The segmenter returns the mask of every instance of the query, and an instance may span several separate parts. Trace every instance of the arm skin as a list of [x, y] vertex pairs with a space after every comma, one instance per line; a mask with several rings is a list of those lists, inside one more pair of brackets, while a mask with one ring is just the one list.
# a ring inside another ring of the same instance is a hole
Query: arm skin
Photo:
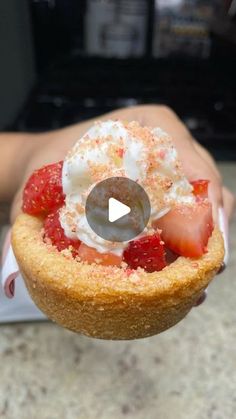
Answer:
[[[12, 201], [11, 216], [11, 221], [14, 222], [15, 218], [20, 211], [22, 199], [22, 192], [25, 182], [34, 170], [44, 165], [62, 160], [67, 152], [72, 146], [86, 131], [92, 124], [95, 120], [89, 120], [84, 122], [55, 131], [39, 134], [26, 134], [12, 133], [0, 134], [0, 202], [8, 201]], [[228, 219], [232, 215], [234, 204], [234, 198], [231, 192], [222, 185], [222, 180], [220, 174], [214, 161], [210, 154], [192, 138], [190, 133], [184, 125], [172, 110], [164, 106], [150, 105], [144, 105], [124, 109], [120, 109], [99, 117], [100, 120], [109, 119], [120, 119], [129, 121], [136, 120], [142, 124], [153, 127], [158, 126], [169, 133], [172, 137], [179, 154], [186, 175], [190, 180], [203, 179], [210, 179], [210, 185], [209, 195], [212, 202], [216, 220], [217, 218], [217, 208], [224, 206]]]
[[[64, 145], [60, 145], [60, 149], [62, 153], [67, 149], [66, 145], [75, 140], [75, 134], [77, 139], [84, 127], [84, 132], [91, 123], [91, 119], [89, 122], [80, 124], [56, 131], [42, 134], [14, 133], [0, 133], [0, 202], [10, 202], [22, 184], [22, 180], [26, 177], [26, 173], [30, 175], [28, 167], [32, 167], [32, 171], [37, 167], [36, 162], [42, 160], [44, 165], [57, 159], [51, 159], [50, 144], [54, 144], [57, 148], [59, 144], [55, 144], [58, 139], [58, 143], [65, 143]], [[49, 155], [47, 157], [47, 150]]]
[[0, 133], [0, 202], [7, 202], [11, 201], [18, 188], [20, 185], [25, 166], [35, 146], [34, 141], [35, 140], [34, 135], [27, 134], [9, 133]]

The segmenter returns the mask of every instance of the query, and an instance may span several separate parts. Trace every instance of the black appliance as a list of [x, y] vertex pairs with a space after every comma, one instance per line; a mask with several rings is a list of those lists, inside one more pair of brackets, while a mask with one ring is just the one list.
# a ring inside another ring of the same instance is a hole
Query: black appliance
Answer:
[[[145, 50], [142, 56], [119, 58], [90, 56], [84, 52], [84, 17], [86, 13], [86, 2], [82, 0], [72, 0], [68, 2], [64, 0], [31, 1], [35, 44], [38, 70], [38, 80], [24, 108], [11, 128], [30, 131], [42, 131], [58, 128], [90, 118], [119, 107], [142, 103], [163, 103], [171, 106], [186, 123], [194, 136], [220, 159], [236, 159], [236, 57], [234, 43], [229, 40], [223, 41], [216, 31], [211, 33], [211, 52], [208, 58], [202, 59], [177, 54], [162, 58], [152, 58], [152, 48], [155, 2], [151, 0], [146, 14], [147, 22], [145, 36]], [[113, 0], [100, 0], [108, 3]]]

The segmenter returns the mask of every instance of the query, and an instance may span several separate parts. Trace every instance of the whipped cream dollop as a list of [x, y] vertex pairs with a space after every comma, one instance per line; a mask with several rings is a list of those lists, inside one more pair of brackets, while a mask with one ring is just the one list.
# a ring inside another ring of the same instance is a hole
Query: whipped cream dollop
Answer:
[[120, 256], [127, 245], [127, 242], [111, 242], [103, 239], [92, 230], [88, 223], [85, 212], [86, 200], [90, 192], [98, 182], [111, 177], [126, 177], [139, 183], [145, 190], [149, 197], [151, 208], [151, 214], [149, 222], [143, 233], [146, 235], [152, 228], [152, 222], [166, 214], [175, 203], [189, 203], [194, 202], [192, 187], [184, 175], [182, 168], [177, 156], [177, 152], [169, 136], [159, 128], [152, 129], [140, 126], [137, 122], [126, 123], [119, 121], [108, 120], [104, 122], [97, 121], [75, 144], [64, 160], [62, 176], [63, 189], [65, 196], [65, 204], [60, 213], [60, 221], [67, 237], [80, 240], [87, 245], [102, 253], [111, 252]]

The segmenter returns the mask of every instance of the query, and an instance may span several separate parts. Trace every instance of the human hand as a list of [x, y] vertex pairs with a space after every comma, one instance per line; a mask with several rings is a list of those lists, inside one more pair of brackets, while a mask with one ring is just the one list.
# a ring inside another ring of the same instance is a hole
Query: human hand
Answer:
[[[145, 105], [116, 110], [95, 119], [121, 119], [129, 121], [136, 120], [141, 124], [153, 127], [159, 126], [171, 135], [179, 154], [185, 173], [189, 180], [204, 179], [210, 180], [209, 193], [209, 197], [213, 204], [214, 216], [215, 220], [221, 224], [221, 229], [225, 231], [225, 241], [227, 244], [227, 227], [228, 221], [232, 214], [234, 205], [234, 198], [231, 192], [227, 188], [222, 185], [222, 179], [214, 161], [210, 154], [196, 141], [192, 138], [190, 133], [185, 126], [179, 119], [172, 110], [164, 106], [152, 105]], [[11, 221], [13, 222], [21, 209], [22, 197], [22, 190], [27, 179], [35, 169], [47, 164], [62, 160], [67, 152], [92, 124], [94, 120], [90, 120], [63, 129], [47, 133], [35, 135], [31, 143], [27, 156], [27, 162], [22, 169], [22, 175], [20, 180], [18, 189], [13, 200], [11, 212]]]
[[[210, 180], [209, 191], [209, 197], [213, 205], [214, 218], [223, 232], [226, 252], [225, 259], [226, 266], [228, 255], [228, 243], [227, 230], [228, 222], [233, 212], [234, 204], [234, 196], [222, 183], [222, 179], [215, 163], [211, 156], [197, 141], [192, 138], [190, 133], [184, 125], [171, 109], [163, 106], [149, 105], [145, 105], [118, 110], [104, 115], [97, 119], [105, 120], [108, 119], [122, 119], [128, 121], [136, 120], [142, 125], [154, 127], [158, 126], [171, 135], [177, 149], [180, 158], [182, 162], [184, 171], [189, 180], [206, 179]], [[67, 152], [72, 146], [86, 131], [94, 121], [90, 120], [85, 122], [56, 131], [43, 134], [34, 135], [31, 141], [27, 140], [29, 147], [25, 147], [25, 150], [20, 179], [18, 189], [13, 200], [11, 212], [11, 221], [13, 222], [18, 214], [21, 210], [22, 200], [22, 193], [25, 182], [34, 170], [44, 165], [64, 159]], [[200, 304], [205, 300], [206, 292], [204, 292], [200, 298], [196, 305]]]

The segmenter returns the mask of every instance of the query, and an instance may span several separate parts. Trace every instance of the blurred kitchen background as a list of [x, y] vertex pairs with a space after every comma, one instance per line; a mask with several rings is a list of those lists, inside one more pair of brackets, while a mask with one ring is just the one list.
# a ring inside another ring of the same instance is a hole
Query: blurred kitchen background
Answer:
[[[226, 184], [236, 195], [236, 0], [18, 0], [0, 0], [0, 129], [38, 132], [57, 128], [89, 118], [118, 107], [144, 103], [164, 103], [174, 108], [191, 130], [194, 136], [212, 151], [218, 161], [218, 167]], [[210, 286], [206, 303], [191, 311], [184, 321], [158, 336], [137, 341], [115, 342], [91, 339], [71, 333], [50, 322], [0, 324], [0, 358], [1, 364], [0, 419], [62, 419], [122, 419], [234, 419], [236, 415], [236, 372], [235, 365], [236, 319], [236, 217], [230, 228], [230, 260], [227, 268]], [[9, 227], [9, 203], [0, 204], [0, 251]]]
[[163, 103], [172, 107], [185, 122], [195, 137], [211, 151], [218, 160], [236, 160], [236, 1], [224, 0], [41, 0], [1, 0], [0, 5], [0, 129], [37, 132], [57, 128], [89, 118], [119, 107], [145, 103]]

